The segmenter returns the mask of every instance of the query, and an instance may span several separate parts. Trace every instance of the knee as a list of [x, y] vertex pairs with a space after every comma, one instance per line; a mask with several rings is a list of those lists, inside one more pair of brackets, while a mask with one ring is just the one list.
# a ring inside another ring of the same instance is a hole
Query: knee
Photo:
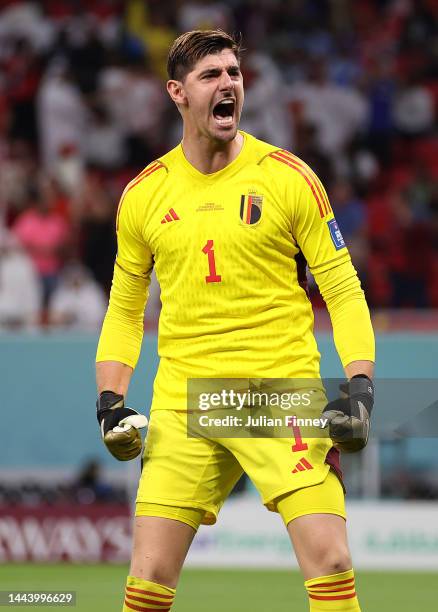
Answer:
[[320, 556], [318, 565], [319, 567], [321, 576], [326, 576], [344, 572], [352, 568], [352, 560], [348, 548], [344, 547], [335, 547], [325, 550]]
[[131, 563], [130, 575], [158, 584], [172, 588], [176, 588], [179, 577], [180, 570], [173, 564], [169, 561], [165, 561], [160, 559], [154, 559], [150, 557], [142, 555], [133, 555]]

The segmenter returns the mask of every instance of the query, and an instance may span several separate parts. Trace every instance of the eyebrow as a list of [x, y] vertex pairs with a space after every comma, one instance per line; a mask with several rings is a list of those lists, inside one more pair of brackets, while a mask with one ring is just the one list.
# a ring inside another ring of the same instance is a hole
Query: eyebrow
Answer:
[[[208, 74], [216, 74], [222, 72], [222, 68], [217, 66], [213, 66], [203, 69], [202, 71], [199, 75], [200, 77], [204, 76]], [[233, 64], [226, 67], [226, 71], [229, 73], [230, 72], [240, 72], [240, 66], [237, 64]]]

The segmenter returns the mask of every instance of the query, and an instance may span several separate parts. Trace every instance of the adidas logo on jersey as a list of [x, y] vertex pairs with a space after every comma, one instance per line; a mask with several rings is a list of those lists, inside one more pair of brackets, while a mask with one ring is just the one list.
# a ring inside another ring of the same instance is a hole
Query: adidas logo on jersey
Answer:
[[161, 221], [161, 225], [162, 224], [174, 221], [180, 220], [179, 216], [177, 214], [172, 207], [169, 211]]
[[297, 462], [296, 466], [292, 471], [293, 475], [295, 473], [313, 469], [313, 468], [312, 464], [303, 457]]

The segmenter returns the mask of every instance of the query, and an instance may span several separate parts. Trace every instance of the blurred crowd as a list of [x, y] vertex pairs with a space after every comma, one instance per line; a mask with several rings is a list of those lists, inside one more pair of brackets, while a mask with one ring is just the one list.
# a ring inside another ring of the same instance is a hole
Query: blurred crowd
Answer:
[[[362, 280], [371, 307], [415, 308], [438, 307], [438, 145], [436, 129], [438, 40], [435, 27], [438, 10], [435, 0], [187, 0], [87, 0], [41, 0], [37, 2], [2, 0], [0, 12], [0, 329], [34, 328], [43, 325], [74, 329], [96, 330], [104, 316], [116, 248], [114, 228], [115, 211], [124, 185], [152, 160], [177, 144], [181, 136], [181, 122], [164, 89], [167, 50], [178, 33], [191, 29], [220, 27], [231, 32], [242, 32], [245, 50], [242, 68], [247, 93], [241, 127], [260, 138], [293, 151], [313, 167], [327, 188], [335, 214]], [[159, 300], [154, 293], [150, 321], [157, 317]], [[314, 303], [320, 304], [315, 290]]]
[[45, 479], [24, 477], [6, 481], [0, 481], [0, 508], [18, 506], [37, 507], [43, 505], [61, 505], [65, 506], [84, 505], [90, 505], [97, 503], [127, 504], [129, 500], [129, 492], [126, 484], [110, 482], [103, 473], [101, 464], [96, 459], [88, 459], [80, 467], [78, 473], [69, 478], [54, 478], [49, 481]]

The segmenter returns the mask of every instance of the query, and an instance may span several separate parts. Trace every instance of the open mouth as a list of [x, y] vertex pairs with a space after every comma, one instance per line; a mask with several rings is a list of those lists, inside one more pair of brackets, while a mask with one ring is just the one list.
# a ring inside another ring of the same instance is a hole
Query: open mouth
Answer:
[[213, 111], [213, 115], [218, 124], [222, 126], [229, 126], [233, 124], [235, 105], [235, 101], [232, 99], [223, 99], [214, 106]]

